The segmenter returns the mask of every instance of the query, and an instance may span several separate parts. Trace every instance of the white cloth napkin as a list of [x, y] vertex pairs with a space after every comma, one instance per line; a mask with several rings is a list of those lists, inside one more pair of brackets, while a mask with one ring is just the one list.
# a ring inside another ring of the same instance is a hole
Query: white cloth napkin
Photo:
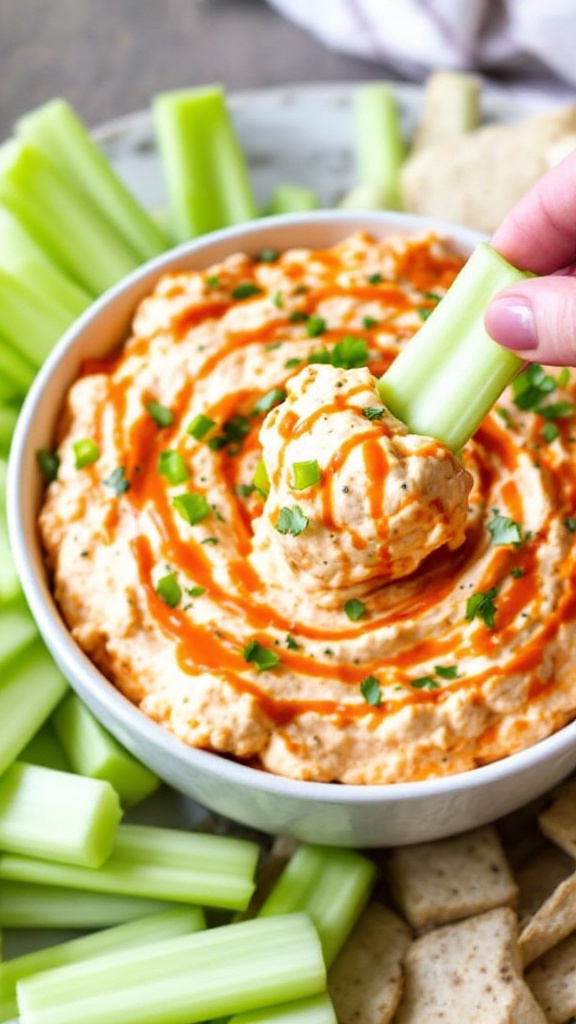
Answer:
[[329, 47], [382, 64], [395, 74], [407, 79], [422, 81], [434, 69], [455, 69], [479, 72], [497, 91], [501, 89], [555, 99], [576, 101], [576, 0], [268, 0], [278, 11], [314, 34]]

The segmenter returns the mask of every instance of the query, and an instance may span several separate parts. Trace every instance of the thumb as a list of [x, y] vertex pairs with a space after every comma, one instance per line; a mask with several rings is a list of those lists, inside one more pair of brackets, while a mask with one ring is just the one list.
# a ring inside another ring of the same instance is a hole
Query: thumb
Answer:
[[491, 302], [485, 314], [485, 328], [494, 340], [528, 361], [561, 366], [576, 366], [576, 277], [570, 276], [554, 275], [531, 279], [501, 291]]

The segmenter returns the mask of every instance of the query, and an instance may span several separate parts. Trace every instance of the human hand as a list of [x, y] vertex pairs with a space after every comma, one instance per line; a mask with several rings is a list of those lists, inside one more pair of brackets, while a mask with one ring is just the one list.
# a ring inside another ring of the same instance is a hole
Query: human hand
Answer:
[[576, 365], [576, 150], [550, 171], [517, 203], [493, 235], [491, 245], [518, 269], [531, 271], [540, 276], [511, 286], [500, 292], [490, 304], [485, 315], [485, 325], [488, 332], [496, 341], [528, 361], [554, 365]]

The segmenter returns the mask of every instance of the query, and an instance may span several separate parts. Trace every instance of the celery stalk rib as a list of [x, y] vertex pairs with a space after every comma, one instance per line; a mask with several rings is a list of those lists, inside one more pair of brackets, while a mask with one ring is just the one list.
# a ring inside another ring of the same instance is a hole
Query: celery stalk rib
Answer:
[[382, 190], [383, 205], [390, 209], [402, 209], [400, 170], [406, 156], [406, 148], [402, 133], [397, 102], [393, 89], [385, 83], [372, 83], [361, 87], [356, 94], [355, 110], [356, 148], [359, 180], [359, 184], [375, 186]]
[[193, 903], [236, 910], [245, 910], [254, 889], [254, 875], [260, 847], [255, 843], [232, 837], [192, 833], [171, 829], [146, 826], [121, 824], [118, 829], [116, 841], [108, 860], [97, 870], [52, 862], [6, 853], [0, 856], [0, 877], [14, 880], [118, 894], [140, 896], [176, 902]]
[[36, 640], [23, 650], [21, 654], [10, 661], [0, 683], [0, 774], [13, 762], [66, 693], [68, 684], [54, 663], [40, 640]]
[[27, 764], [33, 764], [63, 772], [71, 772], [71, 767], [57, 738], [50, 719], [40, 729], [22, 751], [19, 756], [19, 760]]
[[56, 342], [89, 303], [89, 297], [83, 298], [81, 292], [45, 261], [28, 259], [9, 271], [0, 269], [0, 331], [20, 354], [36, 367], [40, 367]]
[[18, 655], [38, 636], [35, 623], [30, 614], [27, 607], [23, 601], [17, 601], [2, 608], [0, 620], [0, 666], [3, 670], [9, 662]]
[[304, 999], [291, 1001], [277, 1006], [236, 1015], [230, 1019], [229, 1024], [338, 1024], [332, 1002], [327, 992]]
[[186, 935], [202, 930], [205, 926], [204, 914], [200, 908], [182, 907], [149, 915], [144, 918], [16, 957], [0, 964], [0, 1017], [2, 1021], [17, 1015], [16, 984], [25, 978], [68, 965], [98, 958], [102, 962], [102, 957], [115, 956], [124, 951], [154, 944], [181, 935]]
[[0, 332], [0, 362], [3, 374], [11, 382], [13, 394], [19, 399], [24, 397], [34, 378], [36, 371], [35, 365], [17, 347], [13, 345]]
[[296, 183], [287, 182], [278, 184], [272, 194], [266, 212], [270, 215], [301, 212], [317, 209], [319, 205], [317, 194], [311, 189]]
[[178, 242], [202, 233], [255, 218], [258, 213], [252, 190], [245, 158], [239, 143], [227, 106], [223, 90], [217, 85], [164, 93], [155, 97], [152, 108], [155, 132], [167, 186], [172, 232]]
[[294, 914], [266, 920], [256, 920], [221, 926], [187, 936], [167, 940], [163, 944], [127, 951], [112, 964], [109, 957], [102, 963], [94, 960], [44, 973], [18, 983], [17, 994], [21, 1024], [106, 1024], [112, 1020], [126, 1024], [193, 1024], [220, 1016], [249, 1011], [289, 1000], [310, 997], [325, 990], [326, 976], [318, 937], [306, 914]]
[[116, 173], [71, 106], [65, 100], [57, 98], [23, 116], [16, 123], [15, 130], [17, 135], [37, 148], [55, 166], [62, 178], [70, 181], [71, 186], [84, 192], [113, 226], [121, 233], [142, 261], [156, 256], [169, 246], [169, 240]]
[[3, 880], [0, 884], [0, 928], [63, 929], [91, 929], [104, 928], [141, 918], [174, 907], [168, 902], [146, 898], [77, 890], [55, 886]]
[[484, 310], [496, 293], [505, 287], [530, 276], [510, 265], [486, 243], [480, 243], [445, 295], [416, 334], [397, 357], [378, 383], [382, 400], [394, 415], [405, 423], [414, 433], [437, 438], [456, 453], [470, 439], [495, 402], [523, 365], [518, 356], [500, 346], [490, 338], [483, 325]]
[[121, 812], [118, 796], [109, 783], [16, 761], [0, 776], [0, 849], [70, 864], [96, 868], [102, 864], [112, 849]]
[[[18, 409], [9, 404], [0, 405], [0, 458], [6, 457], [9, 451], [12, 437], [18, 416]], [[1, 561], [0, 565], [4, 565]]]

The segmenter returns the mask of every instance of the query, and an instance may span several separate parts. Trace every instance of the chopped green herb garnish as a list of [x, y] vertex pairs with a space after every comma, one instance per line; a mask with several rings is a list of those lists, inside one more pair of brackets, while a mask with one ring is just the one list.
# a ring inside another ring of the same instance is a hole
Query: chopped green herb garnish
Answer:
[[270, 485], [266, 467], [263, 459], [260, 459], [257, 464], [256, 467], [253, 480], [253, 486], [261, 497], [265, 500], [269, 492]]
[[265, 345], [265, 351], [272, 351], [277, 349], [283, 345], [283, 341], [279, 340], [279, 341], [270, 342]]
[[219, 538], [212, 536], [203, 539], [200, 543], [204, 545], [210, 545], [214, 546], [219, 544]]
[[205, 280], [206, 285], [210, 287], [215, 287], [219, 286], [220, 282], [219, 277], [215, 275], [209, 275]]
[[286, 369], [292, 369], [302, 364], [303, 360], [299, 358], [294, 357], [287, 360], [284, 365]]
[[284, 296], [282, 291], [278, 290], [274, 294], [272, 298], [273, 305], [278, 309], [282, 309], [284, 305]]
[[233, 298], [239, 300], [250, 298], [262, 293], [262, 289], [254, 282], [243, 282], [235, 287], [231, 293]]
[[57, 477], [60, 464], [60, 459], [57, 453], [48, 449], [39, 449], [36, 453], [36, 457], [39, 468], [43, 478], [47, 483], [54, 481]]
[[413, 688], [429, 690], [438, 689], [440, 685], [432, 676], [426, 675], [410, 681], [410, 684]]
[[511, 426], [511, 417], [509, 412], [507, 408], [501, 407], [496, 407], [494, 411], [500, 418], [506, 426]]
[[417, 310], [418, 314], [423, 321], [427, 320], [430, 315], [432, 311], [425, 307], [418, 307]]
[[158, 426], [163, 428], [172, 425], [174, 421], [174, 414], [170, 409], [154, 401], [151, 401], [146, 404], [146, 408], [149, 413]]
[[171, 572], [158, 580], [156, 587], [156, 592], [169, 607], [174, 608], [179, 604], [182, 594], [182, 590], [177, 580], [176, 573]]
[[102, 483], [113, 490], [116, 496], [120, 496], [130, 489], [130, 482], [126, 479], [124, 467], [116, 467], [108, 477], [103, 479]]
[[321, 473], [317, 460], [310, 460], [301, 462], [293, 462], [292, 467], [293, 476], [292, 487], [296, 490], [302, 490], [320, 483]]
[[246, 499], [250, 497], [255, 489], [254, 484], [242, 484], [237, 486], [236, 491], [237, 495], [242, 498]]
[[310, 316], [307, 321], [306, 326], [306, 332], [308, 337], [313, 338], [318, 336], [326, 331], [326, 322], [321, 316]]
[[100, 450], [97, 444], [89, 438], [84, 438], [73, 443], [73, 448], [75, 459], [75, 469], [81, 469], [95, 463], [100, 457]]
[[247, 645], [243, 648], [242, 653], [244, 660], [255, 665], [258, 672], [275, 668], [281, 661], [279, 655], [275, 652], [258, 643], [256, 640], [250, 640]]
[[308, 357], [308, 362], [313, 363], [329, 364], [339, 368], [349, 369], [364, 366], [368, 360], [368, 348], [366, 340], [352, 336], [346, 336], [342, 341], [336, 344], [331, 352], [324, 348], [311, 353]]
[[382, 700], [381, 685], [379, 680], [374, 675], [368, 675], [360, 684], [360, 691], [365, 701], [370, 705], [375, 707], [380, 706]]
[[568, 517], [563, 520], [563, 523], [569, 531], [573, 533], [576, 532], [576, 518], [572, 517]]
[[433, 667], [436, 674], [443, 679], [453, 679], [458, 678], [459, 673], [457, 665], [449, 666], [443, 666], [437, 665]]
[[206, 590], [206, 588], [202, 586], [197, 585], [186, 589], [186, 593], [190, 596], [194, 598], [194, 597], [198, 597], [204, 594]]
[[486, 525], [492, 539], [492, 543], [496, 546], [501, 546], [511, 544], [517, 547], [522, 543], [522, 528], [520, 524], [508, 517], [500, 515], [497, 509], [492, 509], [493, 519]]
[[466, 606], [466, 620], [473, 621], [476, 617], [480, 617], [489, 629], [494, 629], [494, 619], [496, 611], [496, 607], [494, 600], [497, 594], [497, 588], [493, 587], [485, 592], [477, 592], [473, 594], [467, 599]]
[[158, 471], [172, 486], [183, 482], [190, 478], [190, 473], [182, 456], [178, 451], [172, 450], [167, 450], [160, 453], [158, 464]]
[[279, 258], [279, 254], [278, 250], [271, 248], [265, 248], [258, 254], [257, 259], [261, 262], [270, 263], [275, 262]]
[[293, 310], [289, 315], [289, 321], [293, 323], [300, 323], [305, 321], [308, 319], [308, 315], [306, 312], [299, 310]]
[[516, 579], [521, 578], [525, 575], [525, 570], [520, 567], [515, 567], [511, 569], [511, 576]]
[[378, 325], [378, 321], [376, 318], [369, 316], [364, 316], [362, 319], [362, 324], [364, 329], [368, 330]]
[[553, 441], [559, 436], [560, 432], [559, 428], [552, 421], [547, 421], [544, 425], [541, 431], [541, 437], [545, 443], [550, 443]]
[[274, 407], [284, 401], [286, 397], [286, 392], [284, 388], [274, 388], [261, 397], [255, 404], [253, 411], [253, 414], [266, 413]]
[[291, 634], [287, 634], [285, 639], [287, 648], [293, 650], [297, 650], [301, 648], [301, 645], [297, 643], [293, 636]]
[[379, 284], [383, 282], [383, 275], [380, 273], [372, 273], [368, 278], [368, 282], [371, 284]]
[[348, 599], [343, 606], [343, 610], [349, 619], [353, 621], [357, 621], [365, 615], [366, 609], [364, 603], [357, 599]]
[[[567, 382], [566, 374], [561, 370], [557, 378], [546, 372], [540, 364], [532, 364], [512, 381], [512, 389], [515, 403], [519, 409], [531, 411], [543, 417], [548, 421], [570, 417], [574, 411], [573, 403], [566, 401], [544, 404], [546, 396], [559, 387], [563, 387]], [[553, 441], [560, 431], [556, 432], [546, 423], [542, 431], [543, 439], [547, 442]]]
[[215, 421], [203, 414], [197, 414], [191, 421], [186, 429], [187, 433], [199, 441], [205, 437], [215, 425]]
[[248, 418], [240, 414], [236, 414], [223, 425], [221, 433], [208, 439], [207, 443], [210, 449], [215, 450], [220, 450], [228, 446], [230, 454], [236, 454], [239, 449], [244, 438], [250, 431], [250, 422]]
[[306, 530], [309, 524], [309, 519], [302, 511], [300, 507], [296, 505], [291, 509], [287, 507], [281, 508], [275, 527], [276, 530], [283, 535], [290, 534], [294, 536], [298, 536]]
[[180, 516], [190, 525], [194, 525], [204, 519], [212, 510], [207, 500], [204, 495], [194, 492], [185, 492], [172, 498], [172, 504]]
[[568, 401], [560, 401], [541, 406], [537, 409], [537, 413], [549, 421], [559, 419], [563, 419], [571, 416], [574, 411], [574, 404]]
[[382, 419], [385, 415], [386, 411], [385, 407], [366, 407], [362, 409], [363, 415], [370, 421]]

